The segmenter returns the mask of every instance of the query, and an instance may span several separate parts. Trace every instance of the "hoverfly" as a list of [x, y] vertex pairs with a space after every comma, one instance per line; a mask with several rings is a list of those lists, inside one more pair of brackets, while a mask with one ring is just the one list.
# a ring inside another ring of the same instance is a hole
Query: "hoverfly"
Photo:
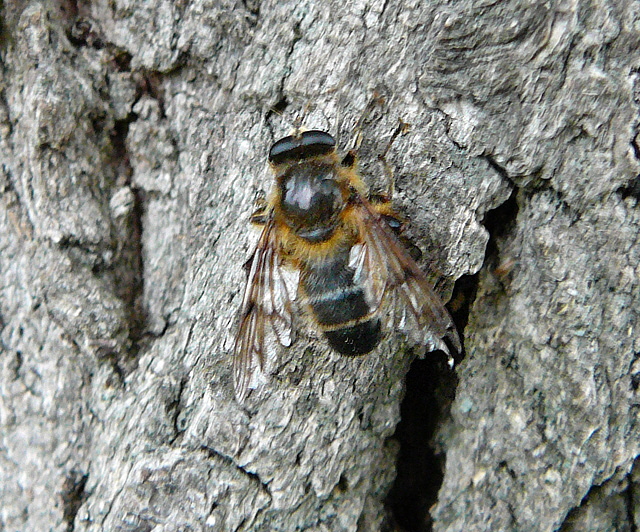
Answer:
[[241, 309], [234, 351], [234, 382], [237, 399], [243, 400], [259, 379], [265, 376], [267, 362], [274, 354], [278, 343], [287, 347], [293, 343], [295, 300], [301, 300], [305, 309], [335, 351], [346, 356], [362, 355], [374, 350], [387, 330], [401, 330], [415, 343], [449, 352], [447, 343], [459, 353], [461, 346], [453, 321], [424, 274], [399, 241], [394, 232], [402, 223], [391, 207], [390, 198], [370, 196], [357, 170], [355, 153], [351, 150], [342, 160], [337, 153], [334, 138], [324, 131], [310, 130], [280, 139], [271, 147], [268, 158], [275, 177], [275, 185], [268, 200], [252, 217], [253, 222], [264, 226], [253, 256], [249, 261], [250, 269]]

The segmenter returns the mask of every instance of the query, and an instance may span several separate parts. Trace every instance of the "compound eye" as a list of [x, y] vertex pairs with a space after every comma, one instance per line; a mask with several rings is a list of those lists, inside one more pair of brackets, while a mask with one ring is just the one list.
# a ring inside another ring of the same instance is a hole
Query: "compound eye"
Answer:
[[300, 136], [287, 136], [277, 141], [271, 148], [269, 154], [269, 161], [273, 164], [280, 164], [284, 162], [293, 160], [298, 161], [320, 155], [324, 155], [332, 152], [335, 148], [335, 139], [328, 133], [318, 130], [304, 131]]

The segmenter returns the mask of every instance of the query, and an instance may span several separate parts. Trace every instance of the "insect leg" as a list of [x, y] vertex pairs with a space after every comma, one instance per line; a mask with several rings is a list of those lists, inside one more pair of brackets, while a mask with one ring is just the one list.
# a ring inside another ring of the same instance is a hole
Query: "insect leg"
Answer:
[[400, 119], [397, 127], [394, 131], [385, 149], [382, 154], [378, 155], [378, 159], [381, 163], [387, 179], [387, 190], [385, 194], [387, 201], [391, 201], [394, 193], [395, 187], [394, 173], [392, 168], [386, 158], [393, 144], [398, 136], [407, 132], [410, 126], [409, 124]]
[[[363, 141], [364, 136], [363, 131], [365, 122], [377, 106], [383, 106], [387, 98], [380, 92], [382, 91], [375, 89], [371, 98], [363, 110], [353, 130], [353, 148], [348, 153], [345, 158], [352, 154], [352, 158], [355, 162], [355, 156], [359, 150]], [[345, 164], [344, 159], [343, 161], [342, 166], [353, 166], [353, 163], [349, 164]]]
[[392, 208], [391, 203], [395, 189], [395, 182], [393, 169], [387, 160], [387, 155], [398, 136], [405, 134], [411, 126], [400, 118], [398, 125], [392, 134], [383, 153], [378, 155], [378, 159], [382, 164], [387, 180], [387, 188], [386, 192], [382, 194], [372, 195], [369, 199], [374, 206], [375, 210], [380, 213], [388, 225], [393, 231], [396, 236], [404, 246], [414, 261], [418, 261], [422, 256], [422, 252], [412, 241], [402, 234], [408, 223], [408, 221], [396, 213]]
[[[358, 152], [362, 144], [364, 136], [363, 131], [365, 122], [377, 106], [383, 106], [387, 98], [378, 90], [374, 90], [372, 97], [363, 110], [353, 131], [353, 147], [346, 153], [341, 162], [342, 167], [351, 168], [355, 166]], [[384, 155], [390, 150], [390, 143], [385, 150]], [[397, 132], [394, 137], [398, 135]]]
[[255, 203], [256, 209], [250, 218], [250, 222], [255, 225], [259, 225], [261, 226], [266, 224], [270, 216], [269, 205], [267, 201], [264, 196], [261, 196], [256, 199]]
[[383, 218], [407, 251], [413, 260], [417, 262], [422, 258], [422, 252], [420, 248], [414, 244], [412, 240], [406, 236], [402, 234], [408, 224], [407, 220], [401, 217], [392, 211], [381, 213]]

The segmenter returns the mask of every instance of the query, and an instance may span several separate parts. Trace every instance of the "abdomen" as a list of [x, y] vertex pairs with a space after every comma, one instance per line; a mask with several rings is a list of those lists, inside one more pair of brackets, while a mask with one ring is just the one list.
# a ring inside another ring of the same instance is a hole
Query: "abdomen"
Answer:
[[381, 324], [379, 318], [373, 315], [366, 301], [362, 288], [354, 283], [354, 272], [348, 265], [348, 250], [314, 264], [309, 264], [304, 268], [301, 280], [301, 285], [307, 296], [313, 314], [332, 348], [343, 355], [351, 356], [367, 354], [377, 346], [381, 338]]

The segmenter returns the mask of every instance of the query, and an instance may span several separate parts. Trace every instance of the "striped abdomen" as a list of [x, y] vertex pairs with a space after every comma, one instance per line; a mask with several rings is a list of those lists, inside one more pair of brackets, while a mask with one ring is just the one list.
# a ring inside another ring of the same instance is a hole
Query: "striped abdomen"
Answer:
[[381, 338], [381, 324], [379, 318], [370, 315], [371, 311], [365, 300], [363, 289], [354, 284], [354, 272], [348, 265], [348, 250], [339, 253], [335, 256], [306, 266], [301, 278], [301, 286], [307, 295], [311, 309], [315, 317], [333, 349], [344, 355], [352, 356], [366, 354], [376, 347]]

